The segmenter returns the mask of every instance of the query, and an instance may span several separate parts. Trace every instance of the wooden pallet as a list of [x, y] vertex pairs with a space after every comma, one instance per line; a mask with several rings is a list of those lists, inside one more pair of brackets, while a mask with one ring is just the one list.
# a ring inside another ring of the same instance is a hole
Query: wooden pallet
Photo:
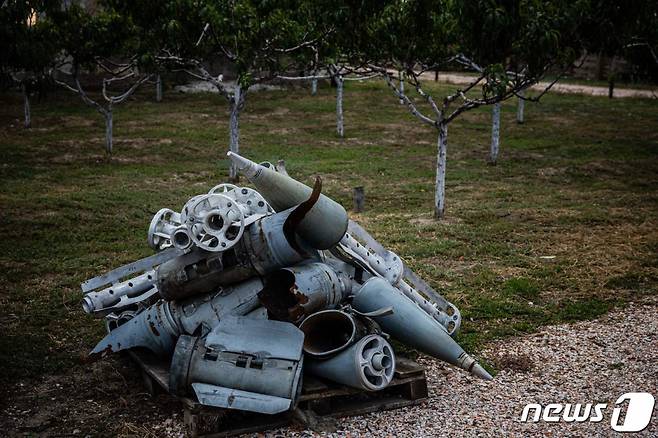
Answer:
[[[253, 433], [285, 426], [294, 421], [301, 423], [304, 427], [315, 428], [327, 419], [348, 416], [353, 416], [419, 404], [427, 399], [427, 387], [424, 368], [415, 362], [406, 358], [398, 357], [393, 381], [384, 390], [376, 392], [367, 392], [341, 385], [312, 376], [304, 376], [302, 392], [296, 411], [274, 415], [269, 415], [216, 408], [202, 405], [190, 398], [180, 398], [184, 411], [184, 420], [190, 435], [211, 438], [227, 437], [247, 433]], [[131, 350], [127, 353], [140, 367], [146, 388], [152, 395], [162, 391], [169, 393], [169, 366], [145, 350]]]

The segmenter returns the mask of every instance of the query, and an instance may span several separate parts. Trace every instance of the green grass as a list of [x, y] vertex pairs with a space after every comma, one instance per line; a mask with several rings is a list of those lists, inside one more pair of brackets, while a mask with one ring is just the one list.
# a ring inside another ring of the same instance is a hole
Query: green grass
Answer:
[[[314, 98], [304, 89], [251, 93], [241, 121], [241, 146], [243, 154], [257, 161], [285, 159], [290, 174], [308, 183], [316, 173], [323, 177], [325, 194], [350, 207], [352, 187], [365, 186], [367, 211], [353, 216], [383, 243], [402, 256], [414, 270], [459, 307], [464, 318], [460, 342], [473, 353], [491, 339], [531, 332], [543, 325], [593, 318], [616, 306], [655, 292], [658, 278], [658, 103], [652, 100], [599, 98], [570, 95], [549, 95], [539, 104], [526, 104], [526, 124], [516, 125], [514, 102], [503, 104], [501, 152], [498, 166], [487, 166], [490, 116], [488, 107], [469, 112], [452, 124], [449, 131], [446, 220], [432, 221], [432, 210], [436, 132], [414, 120], [381, 83], [347, 83], [345, 98], [346, 138], [335, 136], [333, 89], [324, 86]], [[103, 324], [81, 311], [79, 282], [151, 253], [144, 238], [151, 217], [160, 207], [180, 208], [188, 198], [226, 179], [227, 111], [224, 99], [211, 95], [183, 96], [170, 91], [158, 105], [145, 93], [115, 109], [115, 154], [110, 161], [104, 156], [102, 117], [63, 91], [33, 106], [33, 130], [20, 128], [21, 100], [16, 94], [0, 97], [0, 206], [0, 268], [0, 312], [2, 380], [9, 381], [84, 367], [79, 360], [103, 334]], [[440, 95], [442, 87], [430, 83], [430, 89]]]

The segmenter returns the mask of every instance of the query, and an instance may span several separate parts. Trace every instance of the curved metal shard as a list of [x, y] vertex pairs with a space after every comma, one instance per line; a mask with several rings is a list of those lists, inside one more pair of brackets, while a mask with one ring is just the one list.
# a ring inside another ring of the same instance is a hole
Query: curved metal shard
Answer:
[[262, 288], [262, 282], [259, 276], [236, 285], [223, 288], [211, 296], [196, 297], [180, 302], [172, 302], [160, 301], [113, 330], [95, 347], [91, 354], [97, 354], [105, 352], [116, 352], [127, 349], [138, 347], [146, 348], [158, 355], [164, 357], [169, 356], [173, 351], [180, 334], [191, 334], [199, 332], [205, 334], [212, 330], [225, 317], [231, 315], [240, 316], [249, 314], [260, 306], [257, 295]]

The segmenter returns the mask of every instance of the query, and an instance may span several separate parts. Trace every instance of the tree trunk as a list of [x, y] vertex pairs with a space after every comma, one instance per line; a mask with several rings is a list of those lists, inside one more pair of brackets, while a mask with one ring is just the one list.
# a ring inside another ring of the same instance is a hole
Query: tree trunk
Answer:
[[344, 81], [341, 75], [337, 75], [336, 78], [337, 91], [336, 94], [336, 104], [337, 126], [337, 132], [340, 137], [344, 136], [343, 110], [343, 89]]
[[525, 96], [525, 92], [526, 91], [522, 90], [518, 93], [520, 97], [518, 98], [516, 119], [518, 124], [523, 124], [524, 122], [524, 110], [525, 100], [522, 98]]
[[104, 114], [105, 122], [105, 141], [106, 151], [109, 156], [111, 156], [113, 151], [113, 111], [111, 105]]
[[499, 102], [494, 104], [492, 114], [492, 129], [490, 151], [489, 164], [496, 165], [499, 149], [500, 125], [500, 119], [501, 103]]
[[158, 74], [156, 77], [156, 102], [161, 102], [162, 100], [162, 83], [161, 76]]
[[401, 96], [400, 97], [399, 102], [401, 105], [405, 104], [405, 100], [403, 98], [404, 94], [405, 96], [404, 81], [404, 74], [401, 70], [399, 73], [400, 91]]
[[[241, 86], [236, 84], [234, 94], [231, 103], [229, 130], [229, 147], [231, 152], [239, 154], [239, 118], [241, 103], [242, 98], [243, 100]], [[232, 161], [231, 163], [229, 173], [229, 182], [238, 182], [239, 180], [238, 169]]]
[[31, 126], [31, 109], [30, 104], [29, 93], [26, 86], [23, 83], [22, 90], [23, 88], [24, 104], [24, 127], [28, 130]]
[[[313, 79], [311, 82], [311, 93], [314, 97], [317, 93], [318, 81], [317, 79]], [[314, 75], [317, 75], [317, 72], [315, 72]]]
[[438, 127], [438, 144], [435, 187], [435, 202], [434, 215], [436, 219], [443, 219], [445, 212], [445, 180], [446, 164], [447, 144], [448, 128], [447, 124], [440, 123]]
[[435, 69], [435, 74], [434, 81], [437, 82], [439, 78], [439, 73], [438, 68], [436, 71]]
[[613, 97], [615, 84], [616, 74], [616, 56], [613, 55], [612, 60], [611, 58], [610, 69], [608, 79], [608, 96], [611, 100]]

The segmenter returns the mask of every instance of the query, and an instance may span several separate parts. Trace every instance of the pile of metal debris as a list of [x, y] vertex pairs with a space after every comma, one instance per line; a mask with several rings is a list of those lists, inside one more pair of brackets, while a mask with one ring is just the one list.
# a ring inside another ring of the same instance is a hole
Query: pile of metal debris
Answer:
[[259, 164], [229, 152], [229, 157], [257, 190], [224, 183], [187, 201], [180, 212], [162, 208], [153, 218], [148, 233], [148, 243], [158, 253], [82, 283], [84, 311], [105, 318], [108, 334], [91, 352], [95, 355], [142, 347], [170, 362], [170, 393], [181, 396], [195, 396], [202, 405], [272, 414], [293, 409], [300, 394], [303, 372], [368, 391], [383, 390], [392, 381], [396, 358], [388, 337], [489, 380], [491, 376], [453, 340], [462, 320], [457, 309], [408, 269], [397, 255], [387, 250], [355, 222], [349, 220], [345, 208], [321, 193], [321, 180], [317, 178], [313, 189], [276, 170], [270, 163]]

